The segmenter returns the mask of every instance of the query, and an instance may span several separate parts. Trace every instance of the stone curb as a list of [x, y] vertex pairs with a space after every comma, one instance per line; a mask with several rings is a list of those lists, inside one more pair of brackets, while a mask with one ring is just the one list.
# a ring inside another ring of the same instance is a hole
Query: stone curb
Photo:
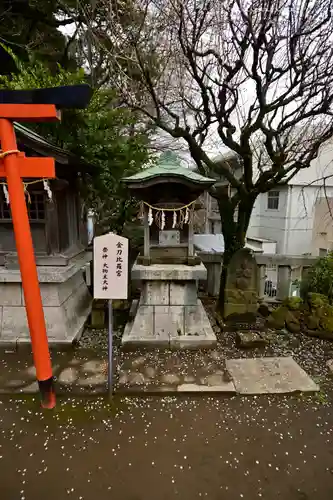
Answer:
[[218, 386], [214, 386], [195, 384], [168, 385], [155, 386], [149, 385], [137, 385], [116, 387], [115, 392], [117, 394], [137, 394], [139, 393], [148, 395], [170, 393], [175, 395], [184, 394], [202, 393], [219, 394], [235, 394], [236, 390], [232, 381], [223, 385]]
[[[56, 394], [69, 396], [70, 395], [81, 396], [102, 395], [107, 393], [107, 383], [99, 384], [91, 387], [74, 385], [70, 384], [62, 384], [60, 385], [56, 383], [55, 386], [55, 390]], [[37, 382], [31, 380], [31, 383], [22, 388], [19, 388], [14, 386], [10, 387], [10, 386], [0, 388], [0, 395], [12, 395], [39, 394], [39, 390]]]
[[140, 394], [148, 396], [149, 395], [163, 395], [167, 393], [169, 394], [176, 395], [200, 393], [201, 394], [211, 394], [236, 395], [236, 390], [232, 383], [232, 387], [228, 388], [223, 386], [219, 386], [192, 384], [183, 384], [177, 386], [173, 385], [155, 386], [157, 387], [147, 386], [149, 387], [139, 386], [117, 387], [115, 390], [115, 394], [138, 395]]

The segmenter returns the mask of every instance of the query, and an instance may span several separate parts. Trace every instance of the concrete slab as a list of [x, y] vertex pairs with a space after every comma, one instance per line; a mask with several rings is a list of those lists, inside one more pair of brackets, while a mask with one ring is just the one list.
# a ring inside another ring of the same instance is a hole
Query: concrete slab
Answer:
[[319, 390], [319, 387], [293, 359], [292, 357], [274, 357], [270, 358], [234, 359], [226, 360], [226, 367], [235, 385], [237, 392], [241, 394], [270, 394], [299, 392], [315, 392]]

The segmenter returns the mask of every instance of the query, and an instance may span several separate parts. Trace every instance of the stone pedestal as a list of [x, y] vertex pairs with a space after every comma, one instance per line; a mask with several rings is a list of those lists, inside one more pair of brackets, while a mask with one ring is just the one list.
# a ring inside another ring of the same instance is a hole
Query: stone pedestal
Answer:
[[207, 272], [203, 264], [194, 266], [163, 264], [157, 264], [146, 266], [135, 263], [132, 269], [132, 279], [142, 281], [142, 291], [135, 317], [126, 326], [122, 340], [123, 345], [129, 347], [145, 347], [186, 348], [214, 347], [216, 343], [216, 338], [202, 304], [197, 295], [197, 281], [206, 279]]
[[[70, 344], [81, 335], [87, 318], [90, 313], [92, 300], [84, 279], [83, 269], [87, 259], [83, 257], [64, 266], [37, 266], [49, 344], [53, 345]], [[30, 338], [20, 273], [19, 269], [9, 269], [0, 265], [0, 344], [30, 343]]]

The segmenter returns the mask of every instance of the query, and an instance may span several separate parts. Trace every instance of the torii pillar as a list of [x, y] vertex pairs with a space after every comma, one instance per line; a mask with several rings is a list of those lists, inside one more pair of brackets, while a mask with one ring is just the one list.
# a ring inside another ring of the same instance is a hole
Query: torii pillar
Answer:
[[17, 146], [13, 121], [56, 121], [60, 120], [59, 108], [86, 108], [92, 96], [92, 89], [86, 84], [52, 88], [25, 90], [0, 90], [0, 140], [2, 151], [0, 155], [0, 177], [6, 178], [8, 187], [9, 198], [25, 302], [35, 368], [42, 400], [42, 408], [54, 408], [56, 403], [53, 381], [52, 368], [44, 315], [28, 215], [22, 178], [55, 178], [54, 158], [27, 158], [17, 150]]
[[12, 120], [23, 121], [47, 120], [58, 121], [60, 117], [55, 105], [9, 104], [0, 104], [0, 139], [2, 152], [0, 154], [0, 177], [5, 177], [8, 185], [9, 199], [21, 276], [31, 340], [32, 349], [37, 378], [42, 400], [42, 408], [54, 408], [56, 401], [53, 383], [52, 368], [41, 296], [35, 258], [22, 178], [32, 178], [36, 177], [49, 178], [55, 178], [54, 158], [27, 158], [17, 150], [17, 144]]

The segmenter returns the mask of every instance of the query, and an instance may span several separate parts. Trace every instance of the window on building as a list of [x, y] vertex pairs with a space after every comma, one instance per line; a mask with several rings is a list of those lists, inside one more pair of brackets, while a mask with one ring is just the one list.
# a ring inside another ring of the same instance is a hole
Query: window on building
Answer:
[[31, 193], [30, 197], [31, 197], [30, 203], [27, 204], [29, 217], [30, 220], [39, 221], [44, 221], [45, 219], [45, 193], [43, 192], [37, 192], [35, 193]]
[[[27, 200], [27, 204], [29, 219], [30, 221], [34, 221], [45, 222], [45, 195], [44, 191], [41, 192], [35, 192], [29, 193], [30, 198]], [[0, 220], [7, 221], [11, 221], [11, 216], [10, 205], [7, 205], [3, 191], [1, 189], [0, 194]]]
[[278, 210], [279, 206], [279, 191], [275, 190], [277, 191], [272, 191], [268, 192], [267, 204], [267, 208], [273, 210]]
[[328, 249], [323, 248], [319, 248], [319, 257], [323, 257], [327, 256], [328, 251], [326, 250]]

